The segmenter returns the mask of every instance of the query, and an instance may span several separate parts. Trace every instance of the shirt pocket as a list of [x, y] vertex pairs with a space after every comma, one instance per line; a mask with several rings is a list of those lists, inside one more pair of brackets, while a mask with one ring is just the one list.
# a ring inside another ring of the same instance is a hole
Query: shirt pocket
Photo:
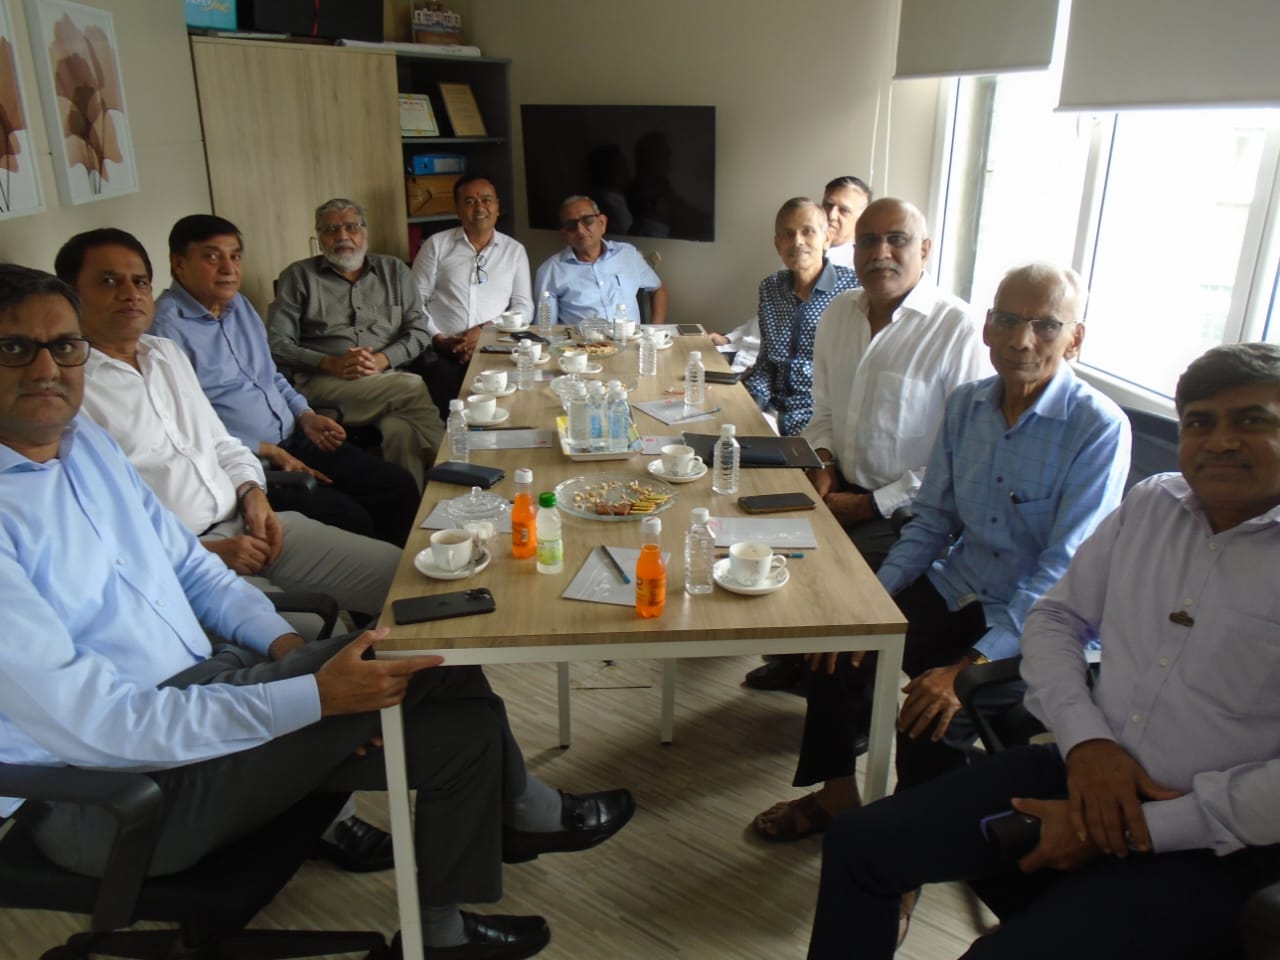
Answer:
[[1020, 527], [1015, 525], [1013, 532], [1015, 538], [1020, 539], [1025, 532], [1029, 532], [1038, 545], [1045, 544], [1048, 540], [1055, 519], [1058, 498], [1051, 496], [1038, 499], [1028, 500], [1012, 503], [1013, 514]]
[[[1185, 665], [1184, 674], [1188, 687], [1211, 703], [1223, 714], [1243, 719], [1280, 717], [1280, 698], [1274, 694], [1280, 682], [1280, 623], [1234, 610], [1220, 608], [1199, 611], [1197, 620], [1217, 620], [1207, 626], [1212, 640], [1203, 644], [1192, 661]], [[1190, 650], [1197, 640], [1191, 638]]]
[[924, 436], [929, 419], [929, 385], [927, 381], [910, 378], [894, 372], [882, 371], [877, 374], [873, 415], [873, 428], [879, 432], [900, 438], [916, 438]]

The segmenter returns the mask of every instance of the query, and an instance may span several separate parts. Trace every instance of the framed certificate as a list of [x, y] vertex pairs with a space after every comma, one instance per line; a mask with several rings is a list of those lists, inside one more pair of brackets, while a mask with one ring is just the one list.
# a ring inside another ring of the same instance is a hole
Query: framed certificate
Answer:
[[473, 92], [469, 84], [462, 83], [440, 82], [439, 87], [455, 137], [483, 137], [488, 135]]
[[398, 99], [401, 135], [407, 137], [433, 137], [441, 135], [428, 95], [420, 94], [400, 94]]

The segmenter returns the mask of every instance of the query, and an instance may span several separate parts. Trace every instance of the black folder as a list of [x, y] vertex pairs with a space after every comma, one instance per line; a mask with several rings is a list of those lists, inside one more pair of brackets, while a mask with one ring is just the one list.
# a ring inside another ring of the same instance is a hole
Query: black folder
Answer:
[[[798, 436], [767, 436], [737, 436], [741, 448], [740, 463], [742, 468], [775, 467], [810, 469], [822, 468], [821, 461], [807, 440]], [[708, 466], [712, 465], [714, 446], [719, 437], [715, 435], [685, 432], [682, 438]]]

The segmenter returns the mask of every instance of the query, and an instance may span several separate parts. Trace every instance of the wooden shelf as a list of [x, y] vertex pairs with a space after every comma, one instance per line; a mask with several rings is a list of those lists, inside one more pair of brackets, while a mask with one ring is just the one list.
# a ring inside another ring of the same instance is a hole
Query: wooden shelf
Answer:
[[411, 224], [418, 223], [458, 222], [458, 217], [454, 214], [437, 214], [439, 215], [421, 216], [409, 216], [406, 221]]
[[402, 143], [407, 144], [480, 144], [484, 143], [493, 144], [501, 144], [506, 143], [506, 138], [498, 137], [402, 137]]

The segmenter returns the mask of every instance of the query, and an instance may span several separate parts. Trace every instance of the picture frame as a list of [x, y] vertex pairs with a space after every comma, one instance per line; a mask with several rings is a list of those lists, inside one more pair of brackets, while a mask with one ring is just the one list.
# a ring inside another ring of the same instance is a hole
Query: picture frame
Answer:
[[449, 82], [442, 81], [438, 84], [447, 114], [455, 137], [487, 137], [486, 127], [471, 86], [467, 83]]
[[421, 94], [400, 93], [398, 98], [401, 135], [405, 137], [437, 137], [440, 133], [438, 124], [429, 97]]
[[17, 42], [7, 0], [0, 0], [0, 220], [14, 218], [43, 211], [45, 207], [38, 167], [39, 159], [30, 125], [32, 114], [24, 91], [21, 72], [17, 57]]
[[59, 195], [64, 204], [78, 205], [137, 192], [139, 187], [119, 55], [111, 12], [66, 0], [26, 0], [28, 26]]

